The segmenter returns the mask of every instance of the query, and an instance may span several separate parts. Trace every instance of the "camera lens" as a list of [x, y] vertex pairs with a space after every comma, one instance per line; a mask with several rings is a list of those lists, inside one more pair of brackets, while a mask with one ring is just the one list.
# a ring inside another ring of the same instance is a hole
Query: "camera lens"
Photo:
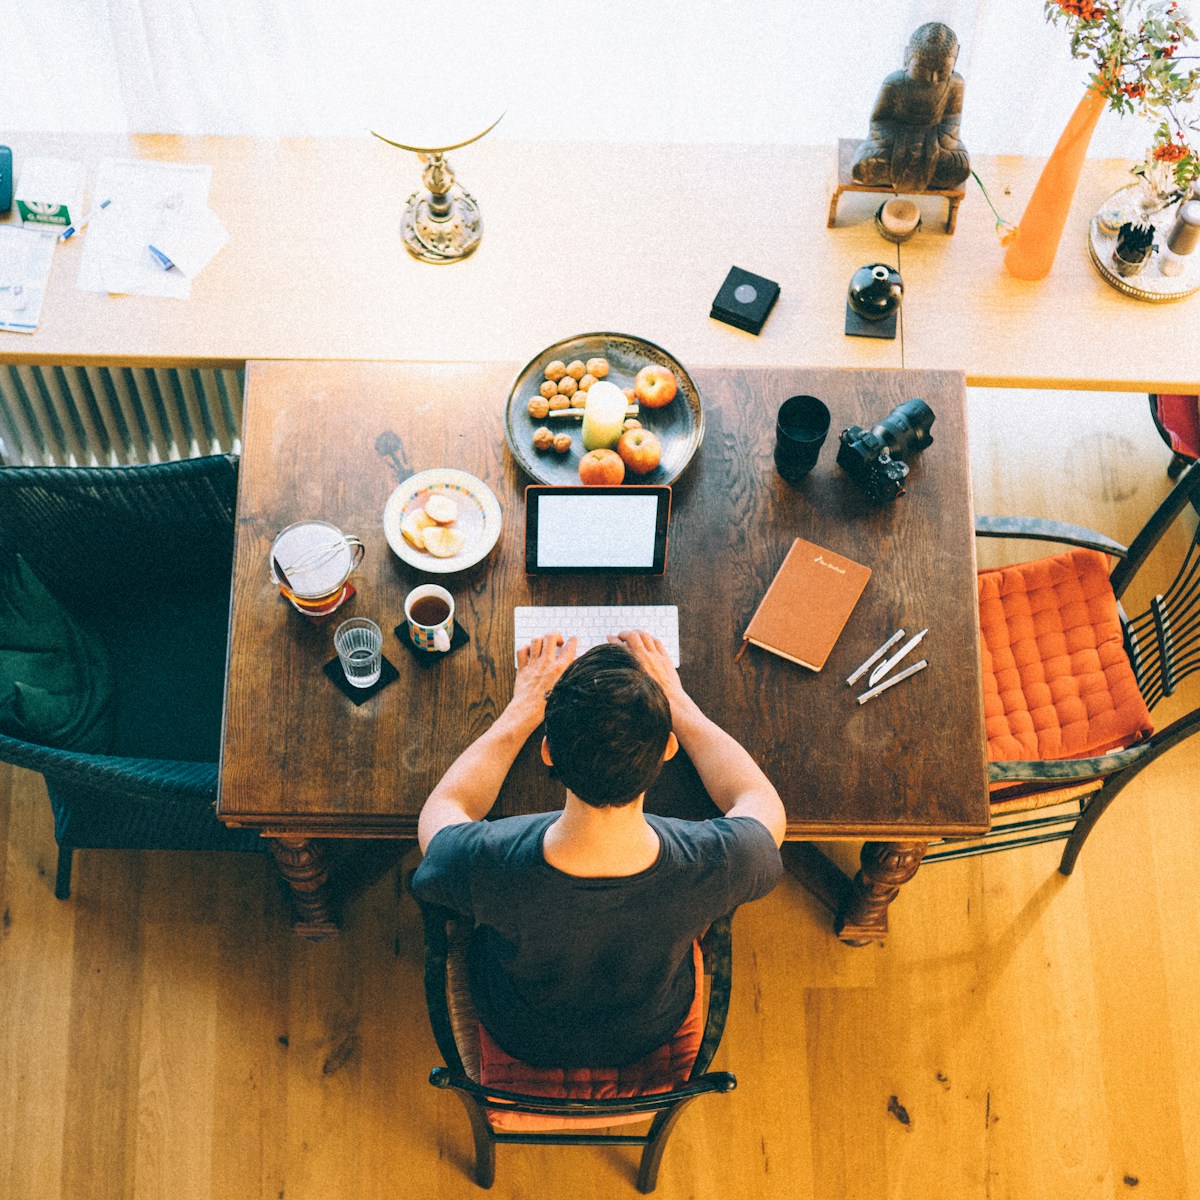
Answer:
[[932, 443], [930, 429], [936, 416], [924, 401], [914, 398], [899, 405], [871, 431], [880, 437], [897, 457], [906, 458], [910, 454], [924, 449]]

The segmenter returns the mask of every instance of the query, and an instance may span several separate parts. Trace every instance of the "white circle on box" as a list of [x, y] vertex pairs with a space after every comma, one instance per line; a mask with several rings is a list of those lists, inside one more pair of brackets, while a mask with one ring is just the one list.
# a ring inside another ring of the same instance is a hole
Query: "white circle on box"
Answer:
[[742, 304], [751, 304], [757, 297], [757, 290], [751, 285], [747, 283], [743, 283], [736, 288], [734, 294], [735, 300]]

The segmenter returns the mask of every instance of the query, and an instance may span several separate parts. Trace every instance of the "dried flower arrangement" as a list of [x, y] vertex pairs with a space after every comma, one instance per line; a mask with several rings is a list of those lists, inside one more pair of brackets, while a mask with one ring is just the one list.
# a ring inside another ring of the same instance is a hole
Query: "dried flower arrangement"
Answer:
[[1090, 86], [1105, 97], [1111, 110], [1121, 113], [1134, 113], [1157, 123], [1145, 161], [1132, 170], [1166, 200], [1182, 193], [1200, 174], [1200, 118], [1185, 111], [1200, 92], [1200, 66], [1183, 67], [1182, 62], [1196, 62], [1200, 55], [1183, 51], [1194, 50], [1196, 38], [1185, 11], [1176, 0], [1045, 0], [1045, 14], [1052, 24], [1065, 24], [1070, 33], [1073, 57], [1090, 59], [1094, 66]]

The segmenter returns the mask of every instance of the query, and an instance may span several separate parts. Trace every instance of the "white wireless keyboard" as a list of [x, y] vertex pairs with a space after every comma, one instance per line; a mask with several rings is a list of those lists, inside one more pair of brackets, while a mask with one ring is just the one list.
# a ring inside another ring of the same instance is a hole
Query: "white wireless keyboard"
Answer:
[[514, 608], [514, 660], [518, 649], [528, 644], [532, 638], [559, 631], [565, 638], [576, 637], [578, 654], [606, 641], [608, 635], [630, 630], [645, 630], [660, 639], [676, 668], [680, 665], [678, 611], [675, 605], [656, 605], [650, 606], [623, 605], [619, 606], [519, 606]]

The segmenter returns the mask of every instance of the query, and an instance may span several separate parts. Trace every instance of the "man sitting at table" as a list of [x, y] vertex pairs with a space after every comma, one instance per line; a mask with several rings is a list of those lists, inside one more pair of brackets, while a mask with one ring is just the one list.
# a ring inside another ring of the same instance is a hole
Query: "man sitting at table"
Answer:
[[[775, 789], [741, 744], [706, 717], [687, 693], [659, 640], [635, 631], [574, 658], [575, 639], [539, 638], [521, 650], [513, 698], [488, 731], [463, 752], [430, 795], [419, 816], [419, 841], [425, 857], [411, 881], [414, 895], [467, 916], [474, 924], [468, 955], [470, 992], [480, 1020], [501, 1050], [533, 1066], [619, 1066], [636, 1061], [672, 1038], [688, 1011], [696, 988], [691, 946], [713, 920], [770, 891], [780, 876], [785, 812]], [[517, 753], [545, 719], [541, 756], [568, 788], [563, 811], [485, 821]], [[694, 822], [643, 814], [643, 794], [681, 745], [723, 817]]]

